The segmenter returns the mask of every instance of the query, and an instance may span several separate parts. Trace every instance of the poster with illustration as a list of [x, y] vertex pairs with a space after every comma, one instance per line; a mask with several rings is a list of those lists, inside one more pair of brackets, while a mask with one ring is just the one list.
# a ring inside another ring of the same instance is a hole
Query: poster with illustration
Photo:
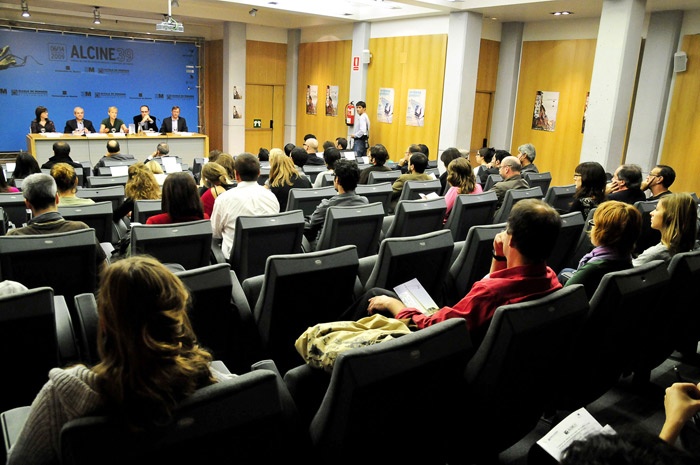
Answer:
[[235, 105], [234, 104], [232, 111], [232, 115], [233, 119], [241, 119], [242, 117], [242, 111], [238, 109], [239, 108]]
[[316, 115], [317, 113], [316, 109], [318, 92], [318, 85], [307, 85], [306, 100], [306, 115]]
[[325, 112], [326, 116], [337, 116], [338, 100], [338, 86], [334, 86], [326, 85], [326, 99]]
[[233, 99], [238, 100], [239, 100], [243, 98], [241, 93], [238, 89], [234, 84], [233, 89]]
[[394, 88], [379, 88], [379, 98], [377, 108], [377, 121], [383, 123], [387, 123], [391, 124], [393, 122]]
[[408, 89], [408, 98], [406, 118], [406, 125], [411, 126], [424, 126], [424, 117], [426, 94], [426, 89]]
[[531, 129], [535, 130], [539, 130], [551, 132], [555, 131], [556, 118], [559, 96], [559, 92], [541, 91], [537, 91], [533, 110], [532, 123]]
[[585, 129], [586, 118], [589, 102], [589, 100], [590, 92], [587, 92], [584, 109], [582, 121], [582, 128], [581, 133], [584, 133]]

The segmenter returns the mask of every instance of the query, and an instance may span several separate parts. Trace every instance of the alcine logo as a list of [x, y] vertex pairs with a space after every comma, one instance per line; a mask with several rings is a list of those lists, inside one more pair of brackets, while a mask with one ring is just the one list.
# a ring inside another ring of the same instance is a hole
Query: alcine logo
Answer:
[[49, 59], [52, 61], [66, 61], [66, 49], [65, 45], [59, 44], [48, 44], [49, 50]]

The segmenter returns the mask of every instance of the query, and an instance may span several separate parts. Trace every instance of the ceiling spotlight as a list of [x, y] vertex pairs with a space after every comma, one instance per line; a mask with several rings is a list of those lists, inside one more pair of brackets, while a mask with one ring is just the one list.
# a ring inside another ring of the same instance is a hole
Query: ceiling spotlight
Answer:
[[175, 7], [179, 7], [180, 6], [179, 4], [179, 0], [171, 0], [171, 6]]
[[566, 15], [570, 15], [574, 14], [573, 12], [569, 11], [558, 11], [549, 13], [555, 16]]
[[21, 0], [21, 11], [22, 11], [21, 15], [24, 17], [30, 17], [30, 14], [28, 8], [27, 0]]
[[252, 8], [249, 12], [249, 15], [254, 17], [254, 15], [255, 17], [258, 11], [256, 8]]
[[93, 23], [96, 24], [101, 24], [99, 7], [94, 7], [93, 14], [94, 18]]

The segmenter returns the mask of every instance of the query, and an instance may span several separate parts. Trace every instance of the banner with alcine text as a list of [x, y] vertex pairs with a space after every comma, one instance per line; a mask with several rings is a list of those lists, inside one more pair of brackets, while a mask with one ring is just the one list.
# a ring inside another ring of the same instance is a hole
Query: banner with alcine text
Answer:
[[108, 108], [115, 105], [118, 109], [118, 117], [128, 126], [139, 113], [141, 105], [147, 105], [159, 128], [164, 118], [170, 116], [173, 106], [180, 106], [180, 116], [186, 118], [189, 132], [198, 132], [199, 120], [199, 87], [198, 46], [193, 42], [158, 42], [127, 38], [17, 29], [0, 29], [0, 152], [26, 151], [26, 137], [38, 106], [45, 106], [48, 110], [50, 120], [54, 122], [57, 132], [63, 132], [67, 121], [74, 118], [74, 107], [83, 107], [86, 120], [90, 120], [98, 131], [101, 121], [108, 117]]

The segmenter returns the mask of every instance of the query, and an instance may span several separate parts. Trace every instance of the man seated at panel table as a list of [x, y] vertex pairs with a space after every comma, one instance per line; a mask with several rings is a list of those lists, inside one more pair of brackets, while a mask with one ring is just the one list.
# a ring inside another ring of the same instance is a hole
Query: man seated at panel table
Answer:
[[90, 120], [84, 119], [84, 109], [81, 107], [74, 107], [74, 113], [75, 119], [67, 120], [65, 124], [64, 133], [69, 134], [78, 135], [82, 135], [97, 132], [94, 127], [92, 122]]
[[173, 106], [171, 110], [171, 116], [164, 118], [160, 130], [161, 133], [188, 132], [188, 129], [186, 121], [184, 117], [180, 117], [180, 106]]
[[158, 132], [158, 127], [156, 122], [157, 118], [154, 116], [150, 115], [150, 108], [146, 105], [142, 105], [140, 108], [140, 114], [133, 117], [133, 121], [137, 132], [138, 133], [145, 131], [149, 131]]

